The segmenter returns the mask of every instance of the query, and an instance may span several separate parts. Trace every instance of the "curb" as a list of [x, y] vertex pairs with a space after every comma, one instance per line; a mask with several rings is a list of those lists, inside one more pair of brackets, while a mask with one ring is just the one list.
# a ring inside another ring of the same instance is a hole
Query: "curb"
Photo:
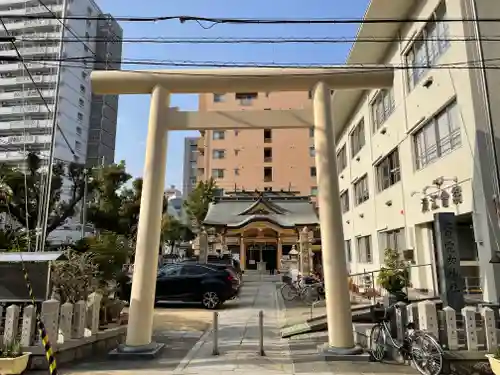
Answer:
[[186, 355], [179, 363], [173, 371], [172, 374], [182, 374], [183, 371], [197, 354], [200, 349], [205, 343], [212, 332], [212, 327], [208, 327], [195, 344], [189, 351]]

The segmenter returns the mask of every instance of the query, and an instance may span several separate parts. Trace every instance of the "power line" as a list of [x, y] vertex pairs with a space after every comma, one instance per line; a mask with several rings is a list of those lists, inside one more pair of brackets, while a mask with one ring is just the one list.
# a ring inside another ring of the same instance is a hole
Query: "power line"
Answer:
[[[361, 18], [315, 18], [305, 19], [297, 18], [293, 19], [253, 18], [234, 18], [212, 17], [205, 17], [181, 15], [175, 16], [145, 16], [141, 17], [133, 16], [120, 16], [112, 17], [113, 20], [124, 22], [146, 22], [177, 21], [182, 23], [193, 22], [205, 22], [215, 24], [258, 24], [263, 25], [302, 24], [306, 25], [319, 24], [382, 24], [405, 23], [426, 23], [430, 21], [426, 18], [373, 18], [369, 19]], [[20, 15], [6, 14], [0, 14], [0, 17], [7, 19], [22, 20], [45, 19], [57, 19], [58, 17], [48, 8], [47, 10], [52, 14], [24, 14]], [[500, 22], [500, 18], [458, 18], [449, 17], [439, 22], [461, 23], [468, 22]], [[65, 16], [64, 19], [70, 20], [109, 21], [111, 17], [101, 16]]]
[[[491, 42], [500, 42], [500, 35], [479, 38], [473, 37], [462, 37], [458, 36], [454, 37], [438, 38], [440, 37], [432, 38], [425, 37], [415, 38], [399, 38], [377, 37], [355, 38], [350, 37], [322, 38], [299, 38], [295, 37], [277, 38], [185, 38], [155, 37], [139, 37], [119, 38], [115, 39], [100, 37], [91, 37], [86, 40], [97, 43], [110, 43], [114, 42], [125, 43], [174, 44], [331, 44], [354, 43], [386, 43], [412, 41], [447, 42], [472, 42], [476, 41]], [[22, 42], [53, 43], [59, 43], [62, 39], [54, 38], [45, 38], [25, 36], [17, 37], [17, 41]], [[81, 39], [65, 38], [61, 41], [65, 43], [83, 43]]]
[[[84, 63], [120, 63], [123, 65], [139, 65], [173, 67], [200, 67], [223, 68], [272, 68], [287, 69], [291, 68], [318, 69], [341, 68], [348, 71], [376, 71], [388, 69], [401, 70], [426, 69], [463, 69], [470, 70], [479, 69], [482, 67], [472, 64], [479, 64], [479, 60], [458, 61], [449, 63], [435, 64], [418, 64], [413, 65], [399, 64], [333, 64], [311, 63], [289, 63], [257, 62], [253, 61], [235, 62], [209, 60], [205, 61], [191, 60], [134, 59], [106, 60], [96, 60], [90, 57], [84, 56], [80, 57], [66, 57], [62, 59], [40, 57], [24, 58], [24, 62], [46, 64], [51, 67], [51, 63], [57, 63], [61, 62], [63, 66], [68, 67], [81, 68]], [[18, 58], [11, 56], [4, 56], [0, 55], [0, 61], [9, 62], [19, 62]], [[486, 62], [500, 62], [500, 56], [495, 58], [485, 59]], [[485, 69], [500, 69], [500, 65], [488, 65]], [[175, 72], [170, 72], [167, 74], [175, 74]], [[187, 74], [184, 72], [179, 72], [179, 74]], [[162, 72], [154, 72], [160, 74]]]

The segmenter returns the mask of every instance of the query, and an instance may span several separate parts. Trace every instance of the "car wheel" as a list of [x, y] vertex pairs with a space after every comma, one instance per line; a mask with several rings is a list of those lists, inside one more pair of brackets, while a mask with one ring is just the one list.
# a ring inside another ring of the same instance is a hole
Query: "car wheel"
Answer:
[[208, 291], [203, 294], [202, 299], [202, 305], [207, 309], [216, 309], [221, 303], [220, 299], [217, 293], [213, 291]]

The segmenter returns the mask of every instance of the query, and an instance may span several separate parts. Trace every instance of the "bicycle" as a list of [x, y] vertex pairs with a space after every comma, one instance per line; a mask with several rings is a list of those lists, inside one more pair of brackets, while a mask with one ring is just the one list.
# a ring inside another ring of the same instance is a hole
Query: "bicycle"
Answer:
[[380, 320], [372, 329], [370, 335], [370, 353], [375, 361], [382, 362], [386, 355], [389, 346], [396, 349], [404, 360], [410, 360], [418, 371], [423, 375], [437, 375], [441, 373], [443, 366], [443, 352], [441, 347], [435, 338], [427, 333], [415, 329], [413, 323], [409, 323], [406, 328], [403, 340], [397, 340], [392, 337], [390, 332], [389, 323], [393, 314], [400, 306], [394, 304], [385, 309], [383, 317]]
[[280, 290], [282, 296], [284, 300], [289, 301], [299, 298], [306, 304], [310, 305], [319, 300], [323, 288], [323, 284], [319, 282], [311, 284], [306, 284], [300, 280], [293, 282], [292, 283], [291, 278], [284, 276], [282, 279], [284, 283]]

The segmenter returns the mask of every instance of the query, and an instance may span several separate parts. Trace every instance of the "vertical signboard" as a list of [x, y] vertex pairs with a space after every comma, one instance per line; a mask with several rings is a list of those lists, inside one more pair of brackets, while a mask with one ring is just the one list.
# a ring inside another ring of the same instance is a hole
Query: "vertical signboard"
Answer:
[[444, 306], [449, 306], [459, 312], [464, 306], [464, 294], [465, 284], [461, 273], [460, 264], [460, 256], [458, 242], [456, 222], [456, 218], [454, 213], [444, 212], [446, 213], [438, 213], [434, 214], [434, 229], [437, 259], [436, 260], [436, 266], [439, 277], [440, 295]]

